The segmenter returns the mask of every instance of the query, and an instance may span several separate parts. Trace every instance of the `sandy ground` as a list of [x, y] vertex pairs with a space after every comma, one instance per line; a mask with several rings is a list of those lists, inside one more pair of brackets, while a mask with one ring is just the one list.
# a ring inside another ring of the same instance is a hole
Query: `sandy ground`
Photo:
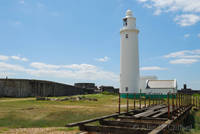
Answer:
[[10, 130], [0, 132], [2, 134], [78, 134], [81, 132], [76, 131], [78, 130], [66, 131], [62, 129], [65, 129], [61, 127], [55, 128], [57, 127], [53, 127], [51, 128], [24, 128], [12, 129], [8, 129]]
[[35, 98], [20, 98], [12, 99], [14, 98], [10, 99], [4, 99], [0, 100], [0, 102], [7, 102], [18, 101], [31, 100], [35, 100]]

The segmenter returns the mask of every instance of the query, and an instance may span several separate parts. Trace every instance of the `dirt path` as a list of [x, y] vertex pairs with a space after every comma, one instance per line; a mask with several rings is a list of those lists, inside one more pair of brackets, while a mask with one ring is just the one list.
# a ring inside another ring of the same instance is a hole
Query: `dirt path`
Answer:
[[1, 133], [4, 134], [76, 134], [80, 132], [78, 130], [66, 131], [66, 128], [58, 127], [59, 128], [55, 127], [51, 127], [53, 128], [22, 128], [14, 129], [10, 129], [7, 131]]
[[0, 98], [0, 102], [7, 102], [18, 101], [31, 100], [35, 100], [35, 98], [19, 98], [13, 99], [14, 98], [10, 99], [3, 99], [1, 100]]

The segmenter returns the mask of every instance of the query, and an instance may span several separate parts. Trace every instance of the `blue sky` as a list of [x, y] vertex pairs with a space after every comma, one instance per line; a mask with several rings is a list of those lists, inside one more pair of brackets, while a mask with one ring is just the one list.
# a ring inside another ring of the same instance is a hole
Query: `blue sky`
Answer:
[[119, 88], [120, 58], [120, 36], [119, 31], [122, 26], [122, 19], [125, 15], [126, 9], [131, 9], [137, 20], [137, 27], [140, 31], [139, 36], [140, 71], [141, 75], [155, 75], [160, 79], [177, 79], [180, 89], [183, 83], [187, 83], [189, 87], [196, 89], [200, 89], [200, 35], [200, 0], [108, 0], [20, 0], [0, 0], [0, 77], [19, 78], [42, 79], [72, 84], [76, 82], [94, 82], [98, 85], [112, 85]]

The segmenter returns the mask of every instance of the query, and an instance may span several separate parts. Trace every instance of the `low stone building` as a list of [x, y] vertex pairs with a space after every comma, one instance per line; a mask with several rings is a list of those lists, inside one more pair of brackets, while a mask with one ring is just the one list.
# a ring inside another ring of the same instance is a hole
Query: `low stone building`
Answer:
[[177, 93], [191, 94], [189, 95], [194, 94], [200, 94], [200, 90], [192, 90], [191, 88], [187, 88], [187, 86], [188, 85], [184, 84], [182, 89], [177, 91], [179, 92]]
[[105, 92], [115, 93], [119, 93], [119, 89], [116, 89], [112, 86], [103, 86], [103, 85], [99, 87], [99, 90], [102, 92], [107, 91]]
[[22, 97], [41, 96], [69, 96], [74, 95], [91, 93], [91, 89], [85, 89], [77, 87], [70, 85], [54, 82], [50, 81], [40, 80], [20, 79], [0, 79], [0, 97]]
[[96, 85], [95, 87], [95, 83], [75, 83], [74, 86], [80, 88], [84, 89], [89, 90], [90, 93], [95, 93], [98, 88], [97, 87]]

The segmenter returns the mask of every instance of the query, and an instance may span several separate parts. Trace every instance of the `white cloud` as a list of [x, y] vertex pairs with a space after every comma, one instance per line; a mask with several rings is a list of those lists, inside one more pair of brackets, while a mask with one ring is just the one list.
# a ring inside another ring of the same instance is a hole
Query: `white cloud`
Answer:
[[170, 63], [173, 64], [190, 64], [198, 62], [198, 60], [196, 59], [178, 59], [174, 60], [171, 60]]
[[196, 35], [198, 36], [196, 37], [199, 37], [200, 39], [200, 33]]
[[176, 16], [176, 18], [174, 20], [176, 23], [183, 27], [188, 26], [194, 25], [195, 24], [200, 21], [200, 16], [193, 14], [181, 14], [183, 15]]
[[96, 61], [103, 62], [107, 62], [110, 58], [106, 56], [102, 58], [97, 58]]
[[159, 15], [163, 12], [159, 9], [157, 9], [154, 13], [154, 15]]
[[198, 0], [137, 0], [140, 2], [147, 4], [151, 4], [154, 8], [158, 9], [158, 8], [166, 12], [173, 11], [191, 12], [198, 12], [196, 13], [200, 12], [200, 1]]
[[19, 2], [20, 4], [24, 4], [24, 0], [20, 0]]
[[190, 34], [185, 34], [184, 37], [186, 38], [190, 37]]
[[62, 65], [55, 65], [42, 63], [38, 63], [34, 62], [36, 63], [31, 63], [30, 66], [31, 66], [38, 69], [36, 70], [29, 70], [28, 73], [35, 76], [45, 76], [63, 78], [79, 79], [86, 80], [105, 80], [114, 81], [118, 81], [119, 77], [119, 76], [112, 72], [106, 71], [103, 70], [93, 65], [87, 64], [80, 64]]
[[168, 54], [163, 57], [166, 58], [175, 58], [177, 59], [170, 60], [169, 63], [172, 64], [190, 64], [195, 63], [200, 61], [197, 59], [200, 59], [200, 49], [195, 49], [197, 50], [187, 50], [179, 51], [171, 53]]
[[27, 58], [23, 58], [18, 56], [10, 56], [10, 58], [14, 60], [25, 61], [25, 62], [29, 60]]
[[9, 59], [9, 57], [8, 56], [0, 55], [0, 60], [1, 60], [5, 61]]
[[20, 57], [16, 56], [11, 56], [12, 59], [16, 60], [20, 60]]
[[9, 72], [0, 72], [0, 78], [4, 78], [12, 76], [15, 76], [17, 74], [15, 73], [11, 72], [13, 73]]
[[52, 70], [44, 69], [40, 69], [36, 70], [27, 70], [28, 73], [34, 76], [44, 77], [48, 76], [46, 77], [62, 78], [66, 78], [82, 80], [106, 80], [113, 81], [117, 82], [119, 78], [118, 79], [118, 75], [117, 75], [112, 72], [105, 71], [100, 69], [94, 70], [73, 70], [61, 69], [63, 70], [55, 69], [50, 69]]
[[28, 59], [24, 57], [16, 56], [12, 56], [0, 55], [0, 60], [5, 61], [10, 59], [14, 60], [23, 61], [25, 62], [29, 60]]
[[20, 71], [25, 71], [25, 68], [19, 65], [15, 65], [2, 62], [0, 62], [0, 70], [3, 71], [17, 71], [22, 72]]
[[27, 74], [33, 76], [41, 77], [58, 78], [66, 78], [80, 80], [91, 80], [98, 81], [105, 80], [114, 82], [118, 82], [119, 80], [119, 76], [116, 74], [112, 72], [103, 70], [99, 68], [96, 66], [88, 64], [80, 64], [62, 65], [58, 65], [48, 64], [37, 62], [35, 62], [31, 63], [29, 68], [26, 68], [22, 66], [13, 64], [3, 63], [5, 62], [0, 62], [0, 72], [11, 73], [20, 73]]
[[149, 9], [152, 8], [152, 5], [146, 4], [144, 4], [144, 7], [149, 8]]
[[140, 2], [147, 2], [149, 0], [137, 0]]
[[176, 16], [175, 19], [174, 19], [176, 23], [182, 26], [190, 26], [195, 24], [200, 21], [200, 16], [198, 15], [200, 12], [200, 0], [137, 0], [144, 5], [149, 5], [147, 6], [143, 6], [147, 8], [150, 7], [151, 7], [155, 9], [154, 15], [158, 15], [164, 12], [164, 13], [175, 12], [179, 13], [180, 14]]
[[61, 67], [70, 69], [74, 69], [87, 70], [95, 70], [98, 68], [96, 66], [88, 64], [73, 64], [69, 65], [62, 65]]
[[68, 69], [72, 70], [70, 69], [77, 70], [96, 70], [97, 68], [96, 66], [88, 64], [78, 64], [64, 65], [57, 65], [47, 64], [39, 62], [32, 62], [30, 65], [31, 67], [39, 69], [49, 69], [47, 70], [52, 69]]
[[166, 58], [200, 58], [200, 49], [195, 49], [197, 50], [186, 50], [174, 52], [168, 54], [163, 57]]
[[158, 66], [152, 66], [148, 67], [141, 67], [140, 70], [145, 71], [153, 71], [160, 70], [158, 71], [163, 70], [167, 70], [167, 68], [163, 68]]
[[26, 62], [27, 61], [29, 60], [26, 58], [21, 58], [21, 60]]
[[34, 62], [30, 64], [30, 66], [38, 69], [49, 69], [47, 70], [52, 69], [57, 69], [61, 67], [57, 65], [52, 65], [38, 62]]

